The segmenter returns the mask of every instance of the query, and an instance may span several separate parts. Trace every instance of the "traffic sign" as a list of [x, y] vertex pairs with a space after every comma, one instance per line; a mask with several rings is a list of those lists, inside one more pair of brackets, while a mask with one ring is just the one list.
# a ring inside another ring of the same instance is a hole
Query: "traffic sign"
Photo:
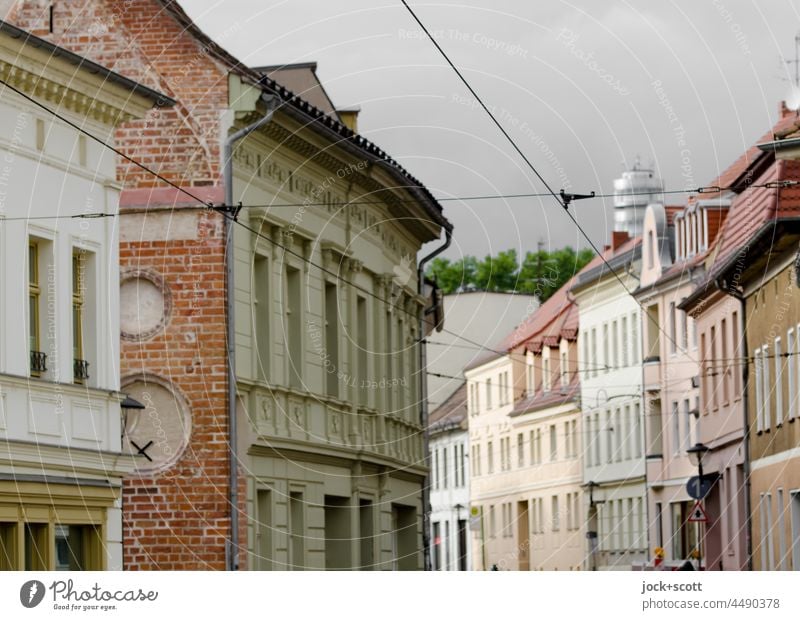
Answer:
[[690, 497], [697, 500], [705, 498], [710, 491], [715, 479], [710, 476], [703, 475], [702, 479], [698, 476], [692, 476], [687, 482], [686, 489]]
[[692, 508], [691, 513], [688, 519], [689, 522], [698, 522], [707, 523], [709, 519], [703, 507], [699, 500], [695, 502]]

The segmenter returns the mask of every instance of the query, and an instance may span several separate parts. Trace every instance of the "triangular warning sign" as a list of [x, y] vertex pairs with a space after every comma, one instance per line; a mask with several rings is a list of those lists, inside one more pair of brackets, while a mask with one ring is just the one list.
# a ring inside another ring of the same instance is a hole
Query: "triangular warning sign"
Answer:
[[708, 517], [699, 500], [698, 499], [693, 506], [689, 517], [687, 522], [708, 522]]

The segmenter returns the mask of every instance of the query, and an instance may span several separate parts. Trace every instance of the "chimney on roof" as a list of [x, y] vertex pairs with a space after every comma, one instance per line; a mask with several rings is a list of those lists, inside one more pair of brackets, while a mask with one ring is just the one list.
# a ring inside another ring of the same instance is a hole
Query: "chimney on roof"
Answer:
[[354, 107], [337, 109], [336, 112], [341, 122], [355, 133], [358, 133], [358, 125], [357, 120], [360, 110], [360, 106], [352, 106]]
[[626, 231], [612, 231], [612, 238], [611, 249], [615, 251], [630, 239], [629, 233]]
[[779, 105], [779, 118], [783, 119], [788, 117], [797, 115], [799, 110], [793, 109], [787, 104], [786, 100], [782, 100]]

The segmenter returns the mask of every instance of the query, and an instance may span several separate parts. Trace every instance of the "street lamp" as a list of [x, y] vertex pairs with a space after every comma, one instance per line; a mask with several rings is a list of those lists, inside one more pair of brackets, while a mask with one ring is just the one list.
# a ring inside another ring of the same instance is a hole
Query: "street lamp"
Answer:
[[[696, 494], [698, 505], [702, 496], [701, 490], [703, 483], [703, 459], [710, 450], [705, 444], [699, 442], [687, 450], [688, 457], [692, 465], [697, 467], [698, 471], [696, 486], [697, 492]], [[697, 559], [699, 568], [701, 567], [702, 555], [700, 551], [702, 544], [702, 530], [698, 535], [698, 554]]]
[[705, 444], [697, 442], [692, 448], [687, 449], [687, 453], [692, 464], [694, 466], [698, 468], [699, 479], [702, 479], [703, 474], [702, 463], [704, 457], [710, 450]]
[[581, 488], [588, 491], [589, 495], [589, 512], [587, 516], [587, 528], [586, 537], [589, 542], [590, 558], [590, 570], [596, 571], [597, 562], [596, 558], [597, 550], [597, 542], [598, 534], [596, 529], [597, 525], [597, 513], [596, 504], [605, 503], [602, 501], [595, 502], [593, 495], [593, 490], [601, 485], [591, 480], [580, 486]]

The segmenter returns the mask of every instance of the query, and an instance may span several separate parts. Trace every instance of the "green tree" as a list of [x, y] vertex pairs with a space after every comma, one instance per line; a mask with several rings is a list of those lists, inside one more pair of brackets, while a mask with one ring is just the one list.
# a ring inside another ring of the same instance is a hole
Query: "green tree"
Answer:
[[587, 248], [578, 252], [568, 246], [551, 252], [539, 249], [535, 252], [527, 252], [520, 267], [515, 249], [500, 252], [494, 257], [488, 255], [480, 261], [470, 255], [453, 262], [444, 258], [437, 258], [432, 261], [427, 270], [427, 275], [435, 279], [444, 293], [448, 294], [470, 288], [499, 292], [517, 292], [537, 295], [542, 302], [547, 299], [593, 258], [593, 252]]
[[460, 289], [475, 285], [475, 276], [477, 269], [478, 262], [473, 256], [467, 256], [454, 262], [444, 258], [435, 258], [431, 263], [427, 270], [427, 276], [435, 279], [442, 290], [445, 294], [453, 293]]
[[516, 290], [519, 268], [516, 251], [511, 249], [497, 253], [496, 257], [487, 256], [477, 266], [475, 285], [482, 290], [500, 292], [510, 292]]

